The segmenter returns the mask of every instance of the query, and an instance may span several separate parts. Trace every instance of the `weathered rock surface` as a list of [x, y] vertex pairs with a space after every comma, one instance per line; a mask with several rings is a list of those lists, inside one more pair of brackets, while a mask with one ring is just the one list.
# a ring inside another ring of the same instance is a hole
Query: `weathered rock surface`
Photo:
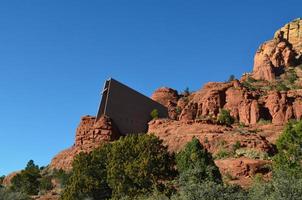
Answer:
[[198, 138], [203, 145], [214, 155], [222, 149], [231, 150], [231, 149], [235, 143], [239, 142], [241, 148], [247, 148], [269, 153], [273, 152], [274, 150], [273, 146], [262, 136], [254, 133], [257, 128], [252, 129], [248, 129], [248, 128], [240, 130], [229, 127], [211, 124], [208, 124], [198, 120], [194, 121], [188, 121], [186, 122], [170, 120], [162, 119], [157, 119], [159, 120], [154, 120], [149, 123], [149, 128], [148, 133], [153, 134], [157, 136], [163, 140], [168, 146], [170, 151], [178, 151], [183, 148], [186, 143], [192, 140], [193, 136], [194, 137]]
[[281, 28], [277, 31], [276, 32], [274, 37], [277, 38], [281, 31], [282, 33], [283, 31], [283, 38], [287, 40], [288, 42], [292, 44], [294, 50], [298, 53], [302, 54], [302, 19], [300, 18], [297, 19], [292, 21]]
[[229, 183], [234, 184], [238, 184], [242, 186], [243, 187], [249, 187], [252, 182], [252, 178], [253, 178], [255, 174], [260, 174], [264, 175], [264, 178], [267, 178], [271, 176], [271, 172], [266, 166], [271, 164], [271, 162], [266, 160], [258, 160], [246, 158], [230, 158], [228, 159], [216, 160], [215, 163], [219, 168], [220, 171], [222, 175], [230, 179], [231, 180], [227, 180]]
[[151, 98], [152, 99], [167, 107], [168, 109], [169, 117], [173, 119], [177, 119], [179, 114], [179, 110], [177, 108], [177, 104], [180, 97], [180, 96], [176, 90], [167, 87], [164, 87], [157, 89], [153, 94]]
[[71, 147], [61, 152], [52, 159], [50, 166], [53, 169], [57, 169], [70, 170], [72, 166], [72, 162], [74, 157], [81, 152], [89, 152], [98, 147], [103, 143], [111, 141], [118, 139], [120, 135], [117, 129], [109, 118], [105, 116], [101, 117], [98, 121], [95, 121], [95, 117], [89, 116], [83, 116], [76, 132], [75, 144]]
[[279, 32], [274, 39], [266, 42], [260, 46], [255, 55], [254, 59], [253, 78], [260, 80], [264, 80], [271, 81], [275, 80], [276, 77], [281, 75], [284, 71], [284, 68], [292, 66], [296, 66], [298, 64], [297, 55], [296, 51], [292, 48], [292, 44], [290, 44], [288, 40], [284, 39], [284, 32]]

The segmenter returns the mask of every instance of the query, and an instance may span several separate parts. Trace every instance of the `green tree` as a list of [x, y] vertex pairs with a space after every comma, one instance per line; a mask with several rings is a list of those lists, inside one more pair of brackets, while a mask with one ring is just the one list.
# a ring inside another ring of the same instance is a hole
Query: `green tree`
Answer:
[[85, 153], [81, 153], [77, 156], [73, 162], [73, 171], [61, 196], [61, 200], [81, 200], [87, 198], [91, 198], [95, 200], [101, 200], [110, 198], [111, 194], [111, 190], [108, 185], [106, 181], [107, 177], [106, 171], [107, 157], [108, 151], [110, 144], [101, 147], [95, 150], [91, 154]]
[[228, 78], [228, 82], [231, 82], [235, 80], [235, 76], [234, 75], [230, 75], [229, 80]]
[[157, 109], [153, 109], [151, 113], [150, 114], [152, 119], [158, 119], [159, 115], [159, 113]]
[[107, 168], [107, 179], [109, 184], [112, 189], [114, 198], [118, 199], [124, 196], [128, 196], [133, 197], [137, 195], [152, 192], [153, 188], [164, 190], [167, 182], [171, 180], [175, 177], [174, 162], [174, 157], [168, 152], [167, 147], [163, 145], [162, 140], [159, 140], [156, 136], [144, 134], [145, 135], [130, 135], [122, 138], [112, 143], [112, 147], [109, 153], [108, 158], [109, 158]]
[[276, 142], [276, 144], [278, 152], [275, 156], [274, 159], [274, 168], [276, 169], [289, 170], [293, 172], [297, 171], [301, 173], [302, 149], [302, 120], [301, 120], [297, 122], [292, 121], [287, 124], [283, 132]]
[[19, 173], [14, 177], [12, 179], [11, 184], [12, 182], [11, 189], [14, 191], [16, 191], [28, 194], [29, 195], [34, 195], [38, 194], [39, 190], [39, 186], [40, 184], [39, 180], [41, 177], [39, 167], [36, 165], [35, 165], [33, 160], [30, 160], [27, 164], [26, 168]]
[[222, 181], [221, 175], [218, 168], [215, 164], [213, 160], [212, 155], [205, 149], [197, 138], [193, 138], [191, 142], [187, 143], [183, 150], [176, 155], [177, 168], [180, 174], [180, 180], [184, 185], [188, 182], [200, 183], [206, 180], [221, 183]]
[[233, 121], [235, 121], [233, 117], [231, 116], [229, 111], [224, 109], [221, 109], [218, 115], [217, 121], [219, 121], [217, 122], [224, 125], [228, 125], [229, 126], [235, 122]]
[[188, 97], [190, 94], [191, 93], [189, 87], [186, 87], [182, 94], [184, 97]]

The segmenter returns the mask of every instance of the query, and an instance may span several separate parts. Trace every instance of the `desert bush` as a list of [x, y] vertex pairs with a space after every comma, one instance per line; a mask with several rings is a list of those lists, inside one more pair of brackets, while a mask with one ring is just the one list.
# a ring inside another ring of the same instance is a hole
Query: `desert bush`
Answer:
[[30, 195], [34, 195], [38, 194], [39, 190], [40, 183], [39, 180], [41, 178], [39, 166], [34, 164], [34, 160], [30, 160], [27, 164], [26, 168], [19, 173], [14, 177], [12, 179], [11, 184], [12, 182], [11, 188], [12, 190]]
[[284, 83], [280, 82], [278, 82], [275, 87], [276, 90], [280, 92], [283, 91], [288, 91], [289, 89]]
[[39, 189], [40, 193], [45, 193], [43, 192], [48, 191], [52, 189], [53, 189], [53, 185], [51, 179], [52, 181], [52, 177], [48, 176], [43, 176], [40, 180]]
[[15, 192], [4, 188], [0, 188], [0, 200], [31, 200], [31, 198], [25, 194], [20, 192]]
[[218, 115], [217, 121], [219, 121], [217, 122], [224, 125], [228, 125], [229, 126], [234, 123], [234, 118], [231, 116], [229, 111], [224, 109], [221, 109]]
[[71, 175], [71, 173], [69, 172], [63, 171], [65, 170], [59, 169], [60, 170], [54, 169], [56, 170], [53, 170], [52, 174], [53, 178], [58, 180], [61, 188], [64, 188], [68, 181], [68, 180]]
[[273, 122], [271, 120], [267, 120], [262, 118], [261, 117], [257, 123], [263, 125], [270, 124]]
[[199, 184], [187, 182], [184, 186], [180, 188], [179, 192], [172, 196], [170, 200], [245, 200], [247, 199], [247, 195], [245, 191], [243, 190], [238, 186], [225, 186], [221, 184], [215, 182], [207, 181], [203, 181], [205, 182], [197, 183]]
[[269, 182], [259, 181], [255, 182], [249, 192], [249, 199], [252, 200], [260, 200], [258, 199], [267, 200], [301, 200], [302, 194], [302, 181], [301, 177], [302, 176], [298, 177], [286, 171], [281, 170], [278, 170], [274, 171], [272, 180]]
[[157, 109], [153, 109], [150, 114], [151, 118], [154, 119], [158, 119], [159, 115], [159, 114]]
[[265, 152], [254, 150], [255, 149], [240, 148], [235, 151], [236, 157], [240, 157], [242, 156], [253, 159], [258, 159], [267, 160], [269, 158], [267, 153]]
[[232, 152], [231, 152], [224, 148], [221, 148], [215, 155], [215, 159], [223, 159], [233, 156]]

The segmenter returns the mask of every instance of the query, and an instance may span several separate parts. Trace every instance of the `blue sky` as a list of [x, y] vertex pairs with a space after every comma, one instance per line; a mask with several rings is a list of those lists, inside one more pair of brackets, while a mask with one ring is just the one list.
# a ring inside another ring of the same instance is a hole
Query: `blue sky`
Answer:
[[147, 95], [151, 95], [154, 90], [161, 86], [168, 86], [180, 90], [188, 87], [192, 90], [197, 90], [207, 81], [224, 81], [233, 73], [237, 78], [244, 72], [251, 71], [255, 52], [260, 43], [272, 38], [274, 31], [289, 21], [301, 16], [302, 1], [224, 0], [219, 1], [183, 0], [93, 0], [86, 1], [70, 0], [1, 0], [0, 5], [0, 135], [1, 140], [0, 151], [0, 175], [24, 168], [28, 160], [33, 159], [38, 165], [47, 165], [55, 154], [73, 144], [76, 128], [82, 115], [96, 115], [100, 97], [100, 91], [106, 78], [113, 77]]

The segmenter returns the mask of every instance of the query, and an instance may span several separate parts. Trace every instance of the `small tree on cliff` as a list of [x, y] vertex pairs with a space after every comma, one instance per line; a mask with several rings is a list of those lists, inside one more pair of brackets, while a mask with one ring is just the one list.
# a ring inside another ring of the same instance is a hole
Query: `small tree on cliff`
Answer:
[[218, 168], [215, 164], [213, 160], [212, 155], [205, 149], [197, 138], [193, 138], [191, 142], [187, 143], [184, 149], [176, 155], [177, 168], [180, 174], [181, 181], [185, 183], [190, 182], [199, 183], [205, 181], [212, 181], [217, 183], [221, 183], [222, 181], [221, 175]]
[[233, 117], [231, 116], [229, 111], [224, 109], [221, 109], [218, 115], [217, 122], [218, 120], [218, 123], [229, 126], [235, 122], [233, 121], [235, 121]]
[[159, 115], [159, 113], [157, 109], [156, 109], [152, 110], [152, 112], [150, 114], [151, 118], [154, 119], [158, 119]]

